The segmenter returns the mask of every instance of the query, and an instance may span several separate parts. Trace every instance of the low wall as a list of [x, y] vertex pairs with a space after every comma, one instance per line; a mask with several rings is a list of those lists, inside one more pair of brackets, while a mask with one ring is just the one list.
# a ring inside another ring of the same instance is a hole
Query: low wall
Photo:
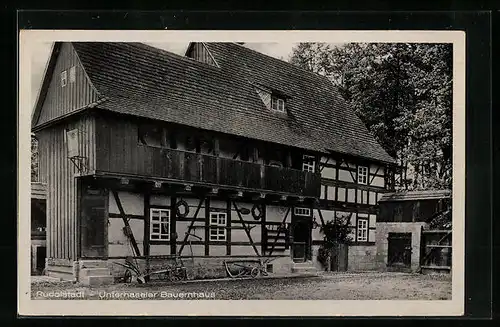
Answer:
[[[277, 274], [287, 273], [291, 272], [292, 262], [289, 257], [275, 257], [271, 258], [261, 257], [208, 257], [194, 258], [194, 263], [191, 258], [182, 258], [184, 265], [193, 279], [207, 279], [227, 277], [226, 269], [224, 265], [224, 261], [239, 260], [255, 260], [261, 259], [264, 263], [268, 259], [267, 265], [272, 265], [268, 267], [270, 272], [270, 273]], [[169, 265], [175, 265], [175, 260], [168, 258], [155, 258], [150, 260], [149, 266], [151, 271], [159, 270]], [[111, 260], [108, 261], [108, 267], [110, 268], [112, 275], [118, 278], [123, 276], [126, 268], [116, 263], [124, 263], [125, 259], [119, 259]], [[146, 270], [146, 259], [137, 259], [137, 263], [142, 271]], [[159, 279], [158, 276], [152, 275], [151, 280]], [[256, 265], [256, 263], [248, 263], [252, 265]]]
[[78, 281], [78, 262], [68, 259], [64, 259], [46, 258], [45, 271], [45, 275], [52, 277], [70, 281]]
[[350, 245], [348, 249], [348, 271], [369, 271], [377, 269], [376, 259], [377, 251], [377, 245]]

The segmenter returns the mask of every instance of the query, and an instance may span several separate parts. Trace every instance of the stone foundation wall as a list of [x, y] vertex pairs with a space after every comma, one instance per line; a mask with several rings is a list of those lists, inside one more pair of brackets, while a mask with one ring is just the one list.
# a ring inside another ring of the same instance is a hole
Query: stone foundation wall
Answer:
[[74, 281], [78, 280], [78, 262], [68, 259], [46, 258], [45, 271], [45, 275], [52, 277], [70, 281]]
[[348, 271], [371, 271], [377, 269], [376, 259], [377, 247], [376, 245], [350, 245], [348, 249]]
[[[250, 257], [203, 257], [201, 258], [195, 258], [193, 263], [192, 259], [189, 258], [183, 259], [184, 265], [193, 279], [207, 279], [227, 277], [226, 267], [225, 269], [224, 261], [233, 260], [252, 260], [261, 259], [264, 261], [268, 258]], [[271, 259], [267, 264], [272, 266], [271, 270], [273, 274], [291, 273], [292, 262], [289, 257], [277, 257]], [[113, 260], [109, 259], [108, 266], [110, 268], [112, 275], [118, 278], [123, 276], [125, 272], [125, 268], [116, 263], [124, 263], [125, 259]], [[159, 259], [150, 259], [150, 271], [158, 270], [175, 264], [173, 259]], [[142, 272], [146, 270], [146, 259], [138, 259], [137, 262]], [[158, 276], [152, 275], [150, 280], [154, 280], [159, 278]], [[257, 266], [257, 263], [249, 263], [247, 264]]]

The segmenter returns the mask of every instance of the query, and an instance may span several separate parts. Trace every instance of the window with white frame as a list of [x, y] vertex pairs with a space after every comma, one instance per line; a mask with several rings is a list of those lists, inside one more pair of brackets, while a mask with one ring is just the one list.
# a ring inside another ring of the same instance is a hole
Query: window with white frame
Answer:
[[223, 212], [211, 212], [210, 215], [210, 224], [209, 239], [212, 241], [225, 241], [226, 239], [226, 229], [227, 217], [227, 213]]
[[275, 97], [277, 96], [272, 96], [271, 99], [271, 109], [278, 112], [285, 113], [285, 102], [283, 98]]
[[314, 172], [315, 170], [315, 156], [305, 155], [303, 157], [303, 162], [302, 169], [303, 171]]
[[155, 241], [170, 241], [170, 210], [168, 209], [150, 208], [150, 240]]
[[74, 83], [76, 80], [76, 66], [72, 66], [69, 71], [69, 77], [70, 83]]
[[311, 216], [311, 209], [309, 208], [305, 208], [295, 207], [294, 210], [294, 214], [297, 216]]
[[360, 242], [367, 242], [368, 240], [368, 219], [359, 219], [358, 217], [357, 226], [357, 241]]
[[357, 179], [359, 184], [367, 184], [368, 182], [368, 167], [364, 166], [358, 166]]
[[62, 71], [60, 76], [61, 78], [61, 87], [65, 87], [67, 84], [67, 71], [65, 70], [63, 71]]

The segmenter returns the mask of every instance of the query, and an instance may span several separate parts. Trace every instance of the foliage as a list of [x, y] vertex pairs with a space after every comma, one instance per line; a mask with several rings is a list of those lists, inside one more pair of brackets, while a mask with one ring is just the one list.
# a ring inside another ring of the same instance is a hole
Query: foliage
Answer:
[[36, 183], [39, 179], [39, 158], [38, 145], [38, 141], [33, 135], [31, 138], [31, 181]]
[[324, 244], [326, 248], [331, 248], [340, 243], [348, 244], [352, 241], [350, 237], [351, 229], [349, 223], [351, 215], [344, 215], [336, 214], [335, 219], [328, 221], [320, 228], [320, 232], [324, 235]]
[[448, 44], [370, 43], [351, 43], [338, 46], [321, 43], [300, 43], [294, 49], [289, 61], [293, 64], [326, 76], [338, 87], [340, 94], [352, 107], [378, 141], [398, 162], [407, 172], [400, 178], [400, 186], [409, 189], [451, 188], [452, 128], [452, 46]]
[[447, 230], [451, 230], [452, 228], [452, 213], [451, 208], [441, 213], [440, 213], [434, 217], [428, 222], [429, 224], [429, 228], [432, 229]]
[[318, 254], [317, 259], [323, 266], [328, 268], [328, 259], [332, 257], [332, 252], [338, 250], [338, 244], [349, 244], [352, 240], [350, 236], [351, 230], [349, 223], [352, 214], [344, 215], [336, 214], [334, 220], [327, 221], [324, 225], [321, 226], [320, 231], [324, 237], [324, 241], [318, 250]]

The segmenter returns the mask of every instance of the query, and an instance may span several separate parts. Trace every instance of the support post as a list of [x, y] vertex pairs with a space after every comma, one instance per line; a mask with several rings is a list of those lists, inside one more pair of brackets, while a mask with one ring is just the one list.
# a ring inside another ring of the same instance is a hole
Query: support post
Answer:
[[282, 227], [285, 223], [287, 218], [290, 211], [290, 207], [288, 207], [287, 211], [281, 224], [277, 234], [270, 251], [269, 252], [269, 256], [271, 256], [277, 242], [279, 236], [281, 232], [281, 225]]
[[125, 213], [118, 195], [118, 193], [116, 190], [112, 190], [113, 195], [123, 221], [126, 228], [127, 228], [128, 232], [128, 237], [130, 240], [134, 250], [136, 256], [140, 256], [140, 249], [139, 249], [128, 220]]
[[188, 233], [189, 234], [190, 233], [197, 218], [198, 214], [205, 199], [205, 197], [203, 197], [200, 201], [198, 206], [193, 217], [191, 222], [188, 228], [188, 230], [185, 236], [178, 252], [179, 257], [180, 256], [182, 252], [189, 237]]
[[235, 202], [233, 200], [233, 205], [236, 212], [247, 235], [254, 250], [258, 257], [259, 256], [260, 258], [261, 254], [259, 254], [258, 250], [255, 245], [251, 236], [248, 228], [247, 227]]

